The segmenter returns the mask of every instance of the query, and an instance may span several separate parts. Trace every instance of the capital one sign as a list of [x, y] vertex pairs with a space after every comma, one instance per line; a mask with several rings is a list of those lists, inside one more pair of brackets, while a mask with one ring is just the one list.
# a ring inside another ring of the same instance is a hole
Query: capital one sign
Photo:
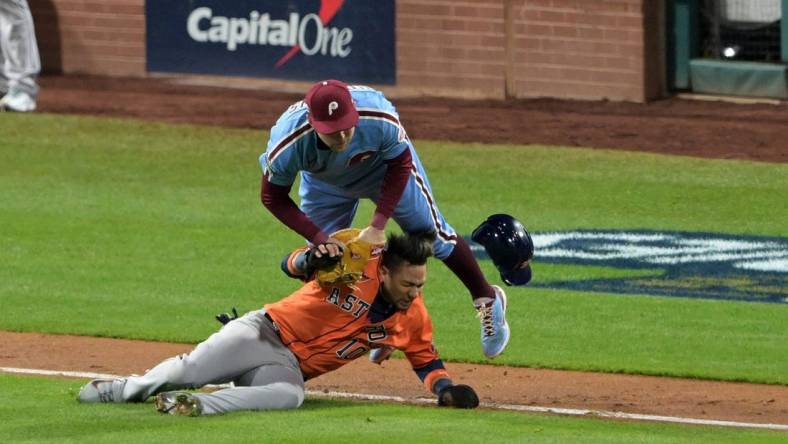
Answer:
[[299, 1], [245, 0], [230, 2], [215, 0], [179, 1], [170, 2], [146, 1], [147, 41], [147, 62], [149, 71], [251, 76], [309, 80], [331, 77], [353, 82], [395, 83], [394, 0], [303, 0]]

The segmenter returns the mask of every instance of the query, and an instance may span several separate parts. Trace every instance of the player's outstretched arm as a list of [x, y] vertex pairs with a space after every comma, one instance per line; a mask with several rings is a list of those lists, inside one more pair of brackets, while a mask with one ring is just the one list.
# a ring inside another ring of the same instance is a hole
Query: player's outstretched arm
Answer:
[[368, 227], [361, 234], [362, 239], [372, 244], [381, 244], [385, 242], [385, 227], [388, 220], [392, 215], [403, 194], [412, 170], [412, 157], [409, 150], [406, 147], [401, 154], [394, 158], [386, 161], [386, 171], [381, 189], [381, 193], [372, 219]]
[[438, 397], [438, 406], [451, 407], [468, 409], [475, 408], [479, 405], [479, 399], [473, 388], [467, 385], [462, 384], [454, 385], [450, 379], [446, 378], [441, 378], [434, 383], [433, 388]]
[[302, 212], [289, 195], [291, 186], [286, 186], [278, 185], [270, 182], [264, 175], [261, 182], [261, 200], [263, 204], [275, 217], [292, 230], [311, 242], [315, 244], [326, 242], [329, 237]]
[[[430, 391], [438, 397], [438, 405], [446, 407], [467, 408], [474, 408], [478, 406], [479, 400], [477, 395], [472, 387], [463, 384], [455, 385], [452, 381], [442, 362], [435, 353], [433, 360], [423, 366], [413, 368], [416, 373]], [[411, 363], [417, 362], [418, 355], [414, 353], [405, 352]], [[434, 353], [432, 346], [428, 352]]]
[[342, 259], [343, 251], [343, 247], [340, 242], [327, 242], [315, 245], [311, 247], [302, 247], [285, 256], [281, 263], [281, 268], [286, 275], [293, 278], [304, 280], [309, 280], [319, 270], [325, 270], [333, 268]]
[[410, 308], [413, 315], [408, 318], [412, 320], [408, 326], [410, 328], [412, 341], [403, 349], [415, 372], [422, 381], [427, 389], [438, 397], [438, 405], [443, 407], [470, 408], [476, 408], [479, 404], [478, 396], [472, 387], [463, 384], [455, 385], [438, 354], [437, 349], [433, 346], [432, 323], [425, 307], [419, 298]]

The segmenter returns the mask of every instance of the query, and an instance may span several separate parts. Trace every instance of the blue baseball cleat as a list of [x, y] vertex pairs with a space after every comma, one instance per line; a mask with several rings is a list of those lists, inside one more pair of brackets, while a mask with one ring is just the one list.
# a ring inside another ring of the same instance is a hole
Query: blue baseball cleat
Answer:
[[510, 334], [510, 330], [507, 322], [505, 318], [505, 314], [507, 302], [505, 292], [500, 287], [493, 285], [495, 292], [495, 299], [485, 304], [476, 305], [477, 315], [481, 323], [481, 341], [484, 355], [488, 358], [493, 358], [501, 354], [504, 350], [509, 340]]

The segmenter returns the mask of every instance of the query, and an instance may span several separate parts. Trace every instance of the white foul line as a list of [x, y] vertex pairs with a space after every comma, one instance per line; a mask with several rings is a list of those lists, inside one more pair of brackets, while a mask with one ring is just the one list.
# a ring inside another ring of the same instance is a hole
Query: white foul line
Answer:
[[[595, 417], [660, 422], [687, 424], [741, 428], [750, 428], [788, 431], [788, 424], [749, 423], [743, 422], [663, 416], [599, 410], [562, 408], [519, 405], [514, 404], [480, 403], [482, 408], [575, 416]], [[340, 392], [307, 390], [306, 394], [313, 397], [326, 398], [341, 398], [374, 401], [382, 401], [409, 404], [435, 404], [434, 399], [420, 398], [410, 399], [394, 396]], [[72, 371], [57, 371], [49, 370], [0, 367], [0, 372], [47, 376], [56, 376], [93, 379], [102, 378], [117, 378], [117, 375]], [[224, 384], [222, 385], [213, 385], [207, 387], [226, 387], [230, 385]]]

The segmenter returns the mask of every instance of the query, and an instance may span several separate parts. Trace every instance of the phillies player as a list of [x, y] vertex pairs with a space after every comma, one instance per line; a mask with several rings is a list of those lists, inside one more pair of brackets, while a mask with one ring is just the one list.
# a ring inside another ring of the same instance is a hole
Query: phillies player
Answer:
[[[260, 157], [263, 174], [261, 189], [261, 199], [266, 208], [284, 224], [313, 244], [336, 242], [327, 234], [350, 226], [361, 198], [371, 199], [377, 206], [367, 227], [362, 231], [361, 239], [377, 245], [385, 240], [384, 229], [388, 220], [392, 217], [405, 232], [435, 231], [437, 236], [434, 246], [435, 256], [443, 261], [469, 290], [481, 321], [481, 341], [484, 355], [491, 358], [502, 353], [509, 339], [509, 327], [505, 318], [506, 296], [502, 289], [487, 282], [467, 244], [444, 219], [435, 202], [428, 179], [414, 148], [399, 120], [396, 110], [381, 92], [367, 87], [347, 85], [337, 80], [324, 80], [311, 87], [304, 99], [289, 107], [272, 128], [267, 149]], [[298, 174], [300, 178], [300, 209], [288, 194]]]
[[[155, 405], [163, 413], [192, 416], [207, 415], [242, 410], [294, 409], [300, 406], [304, 398], [304, 381], [340, 367], [365, 354], [372, 348], [387, 346], [402, 350], [427, 389], [438, 395], [438, 405], [471, 408], [478, 406], [478, 398], [471, 387], [453, 384], [432, 343], [432, 324], [423, 301], [422, 289], [426, 279], [426, 261], [431, 254], [435, 235], [431, 234], [390, 236], [384, 254], [372, 256], [365, 267], [363, 277], [353, 285], [335, 285], [321, 288], [313, 279], [288, 297], [231, 321], [188, 354], [165, 360], [142, 376], [95, 380], [82, 387], [78, 399], [83, 402], [142, 402], [157, 393]], [[303, 275], [310, 266], [306, 248], [292, 252], [291, 273]], [[197, 393], [166, 391], [234, 381], [236, 386], [211, 393]]]

